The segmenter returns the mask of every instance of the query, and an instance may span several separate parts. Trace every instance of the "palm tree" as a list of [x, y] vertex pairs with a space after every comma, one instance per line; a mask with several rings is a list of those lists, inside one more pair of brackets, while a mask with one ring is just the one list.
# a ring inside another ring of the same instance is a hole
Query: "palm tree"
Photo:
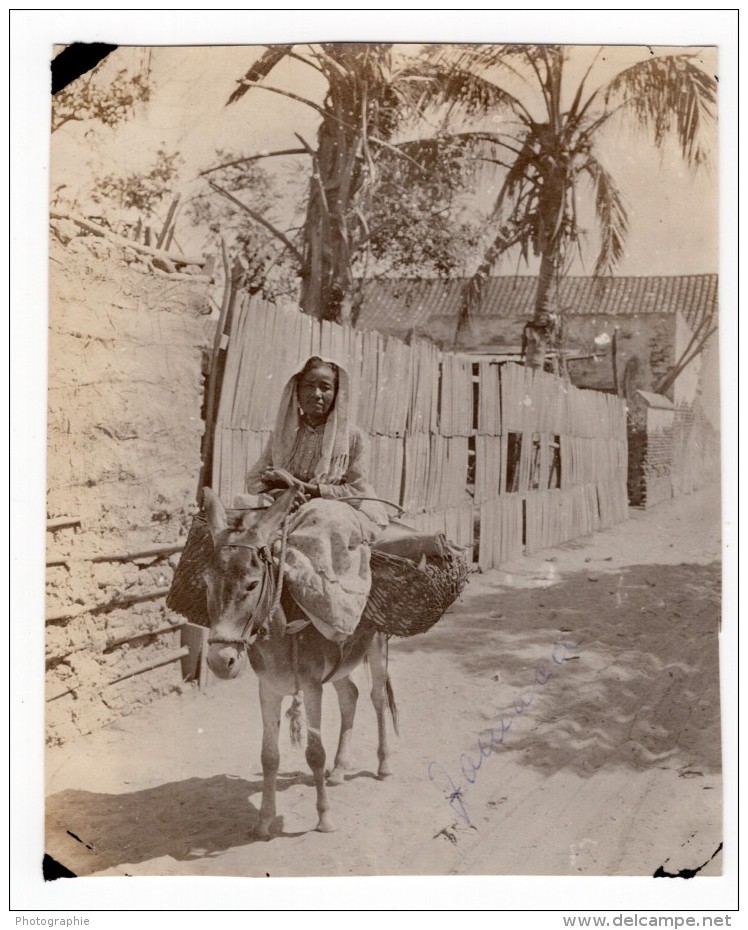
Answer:
[[[288, 97], [314, 110], [320, 118], [315, 145], [296, 133], [300, 146], [268, 155], [308, 155], [312, 166], [306, 213], [300, 244], [255, 211], [232, 196], [232, 201], [265, 227], [295, 257], [301, 278], [301, 309], [323, 319], [340, 320], [348, 315], [353, 284], [352, 262], [381, 229], [371, 229], [368, 222], [377, 193], [380, 153], [403, 158], [413, 169], [428, 172], [434, 169], [439, 139], [425, 141], [402, 139], [407, 129], [424, 128], [424, 119], [430, 120], [432, 138], [437, 114], [458, 111], [467, 116], [501, 105], [505, 95], [502, 88], [461, 67], [459, 62], [448, 63], [431, 48], [397, 48], [388, 43], [328, 43], [305, 46], [274, 46], [267, 49], [239, 82], [227, 103], [233, 104], [253, 88]], [[302, 63], [324, 80], [325, 92], [321, 102], [267, 82], [267, 78], [284, 60]], [[226, 166], [217, 165], [204, 174]], [[213, 183], [214, 190], [228, 194]]]
[[526, 365], [542, 368], [549, 344], [559, 338], [559, 317], [554, 311], [554, 284], [567, 268], [575, 247], [580, 249], [579, 201], [587, 194], [592, 194], [599, 240], [593, 275], [610, 274], [622, 256], [628, 227], [627, 211], [615, 179], [603, 162], [600, 150], [603, 131], [612, 121], [628, 118], [630, 127], [647, 132], [654, 146], [661, 148], [668, 137], [675, 136], [685, 162], [694, 170], [707, 163], [710, 154], [704, 140], [704, 130], [714, 127], [717, 81], [700, 67], [696, 53], [651, 55], [589, 89], [592, 74], [606, 56], [601, 47], [579, 81], [569, 87], [569, 51], [561, 46], [508, 45], [479, 47], [460, 51], [460, 68], [479, 71], [489, 81], [517, 86], [516, 94], [505, 89], [499, 107], [509, 118], [508, 133], [472, 133], [494, 151], [486, 157], [506, 171], [493, 211], [492, 221], [499, 228], [462, 295], [456, 341], [481, 301], [485, 280], [500, 257], [515, 245], [527, 262], [531, 251], [540, 259], [533, 318], [526, 327]]

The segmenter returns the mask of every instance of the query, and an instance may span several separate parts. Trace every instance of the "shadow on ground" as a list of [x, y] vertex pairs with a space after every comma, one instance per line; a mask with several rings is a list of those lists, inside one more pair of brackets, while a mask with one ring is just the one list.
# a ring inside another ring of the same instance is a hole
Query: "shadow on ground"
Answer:
[[[393, 654], [449, 652], [474, 694], [472, 700], [489, 727], [502, 718], [516, 719], [516, 698], [521, 694], [532, 700], [532, 712], [514, 726], [505, 747], [518, 753], [518, 759], [549, 774], [565, 767], [587, 776], [611, 766], [676, 768], [681, 778], [700, 778], [721, 771], [718, 642], [720, 611], [720, 565], [635, 565], [624, 570], [577, 572], [545, 588], [520, 589], [497, 586], [495, 591], [470, 593], [469, 587], [461, 603], [427, 634], [394, 643]], [[540, 687], [534, 672], [539, 666], [551, 675]]]
[[[259, 814], [259, 794], [262, 789], [262, 781], [248, 781], [237, 777], [219, 775], [209, 778], [191, 778], [129, 793], [107, 794], [72, 789], [61, 791], [46, 800], [47, 851], [79, 876], [129, 863], [136, 863], [166, 856], [182, 861], [207, 858], [228, 849], [256, 842], [253, 833]], [[299, 773], [279, 775], [277, 788], [280, 793], [296, 785], [309, 785], [310, 776]], [[301, 835], [284, 832], [280, 817], [276, 822], [273, 834], [281, 838]], [[257, 807], [248, 799], [257, 795]]]

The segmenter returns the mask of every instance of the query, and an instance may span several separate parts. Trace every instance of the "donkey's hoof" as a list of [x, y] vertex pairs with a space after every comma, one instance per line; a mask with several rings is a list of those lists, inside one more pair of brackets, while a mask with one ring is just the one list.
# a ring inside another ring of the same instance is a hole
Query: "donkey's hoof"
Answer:
[[334, 768], [328, 775], [326, 781], [329, 786], [337, 786], [343, 784], [345, 780], [345, 770], [341, 768]]
[[384, 763], [380, 765], [378, 771], [378, 779], [383, 780], [389, 778], [394, 773], [389, 763]]
[[336, 831], [336, 828], [330, 819], [326, 818], [322, 818], [319, 822], [316, 828], [315, 828], [317, 832], [326, 833], [331, 833]]

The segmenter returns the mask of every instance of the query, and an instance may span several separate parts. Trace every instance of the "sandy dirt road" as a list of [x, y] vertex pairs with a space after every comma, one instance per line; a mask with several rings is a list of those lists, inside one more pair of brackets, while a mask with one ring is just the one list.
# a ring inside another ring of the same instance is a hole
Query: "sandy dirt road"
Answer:
[[[356, 675], [361, 692], [354, 743], [354, 766], [345, 784], [330, 790], [337, 833], [317, 834], [314, 791], [302, 751], [291, 746], [287, 730], [282, 735], [276, 834], [266, 843], [251, 838], [260, 803], [260, 721], [254, 676], [170, 696], [96, 733], [47, 753], [47, 851], [78, 875], [346, 876], [379, 874], [570, 875], [649, 876], [697, 869], [699, 875], [720, 875], [722, 831], [718, 649], [720, 605], [719, 500], [717, 490], [707, 490], [645, 512], [634, 512], [623, 526], [543, 552], [473, 579], [461, 601], [426, 635], [390, 643], [390, 668], [400, 713], [400, 737], [394, 741], [394, 775], [384, 782], [376, 779], [376, 725], [363, 669]], [[330, 759], [337, 739], [338, 713], [333, 688], [328, 689], [322, 733]]]

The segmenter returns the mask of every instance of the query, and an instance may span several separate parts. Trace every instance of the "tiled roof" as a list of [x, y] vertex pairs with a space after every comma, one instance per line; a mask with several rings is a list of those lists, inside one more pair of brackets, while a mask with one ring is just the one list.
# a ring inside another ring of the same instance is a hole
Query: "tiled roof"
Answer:
[[[562, 279], [557, 292], [560, 309], [571, 315], [606, 315], [648, 313], [669, 314], [679, 310], [691, 326], [705, 314], [717, 309], [718, 275], [710, 274], [682, 276], [604, 277], [571, 276]], [[464, 279], [402, 279], [371, 282], [365, 286], [363, 303], [358, 325], [364, 328], [390, 330], [424, 329], [431, 317], [457, 317]], [[487, 279], [482, 305], [476, 313], [477, 317], [494, 316], [509, 319], [529, 318], [532, 313], [537, 278], [531, 276], [500, 276]]]

